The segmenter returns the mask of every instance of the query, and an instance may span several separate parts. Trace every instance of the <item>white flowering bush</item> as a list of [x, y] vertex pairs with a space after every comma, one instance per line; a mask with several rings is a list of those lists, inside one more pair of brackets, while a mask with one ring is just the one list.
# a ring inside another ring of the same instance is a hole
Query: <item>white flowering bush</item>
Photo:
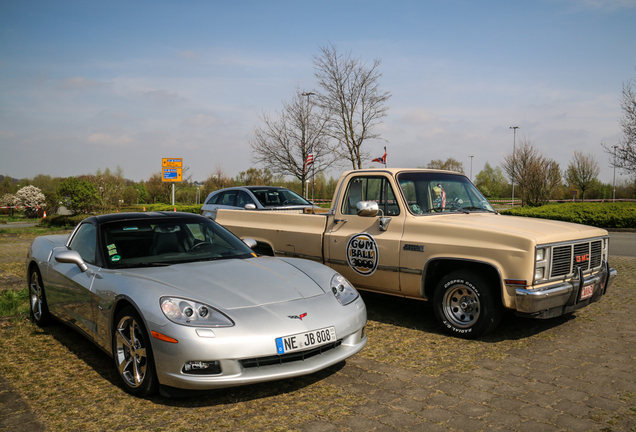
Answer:
[[34, 186], [25, 186], [19, 190], [15, 195], [20, 201], [21, 205], [26, 207], [25, 214], [27, 218], [34, 218], [39, 216], [38, 212], [38, 208], [42, 209], [46, 206], [45, 201], [46, 199], [44, 195], [40, 190], [40, 189]]
[[0, 205], [3, 206], [19, 206], [21, 202], [19, 198], [14, 194], [13, 194], [8, 193], [3, 195], [0, 199]]

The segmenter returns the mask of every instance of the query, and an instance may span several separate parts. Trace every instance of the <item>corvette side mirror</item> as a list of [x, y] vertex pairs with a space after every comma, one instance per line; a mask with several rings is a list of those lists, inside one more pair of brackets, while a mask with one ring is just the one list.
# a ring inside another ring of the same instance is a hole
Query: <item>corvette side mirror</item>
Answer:
[[61, 251], [55, 254], [55, 261], [62, 263], [68, 263], [77, 265], [82, 272], [86, 272], [88, 269], [88, 267], [77, 251], [73, 250], [64, 250], [66, 251]]

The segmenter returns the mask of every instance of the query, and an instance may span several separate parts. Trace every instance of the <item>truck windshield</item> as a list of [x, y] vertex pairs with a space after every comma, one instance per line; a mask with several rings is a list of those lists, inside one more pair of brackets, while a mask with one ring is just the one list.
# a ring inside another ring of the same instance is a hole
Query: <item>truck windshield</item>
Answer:
[[496, 213], [485, 197], [479, 191], [465, 176], [447, 173], [406, 172], [398, 174], [398, 181], [411, 213], [416, 214], [426, 214], [442, 212], [452, 212], [456, 211], [465, 212], [491, 212]]

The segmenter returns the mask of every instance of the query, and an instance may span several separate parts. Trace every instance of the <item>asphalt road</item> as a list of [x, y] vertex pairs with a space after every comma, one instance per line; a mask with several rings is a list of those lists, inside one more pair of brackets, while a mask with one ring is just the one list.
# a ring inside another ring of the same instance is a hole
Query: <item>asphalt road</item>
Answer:
[[630, 232], [610, 232], [610, 256], [615, 256], [636, 257], [636, 233]]

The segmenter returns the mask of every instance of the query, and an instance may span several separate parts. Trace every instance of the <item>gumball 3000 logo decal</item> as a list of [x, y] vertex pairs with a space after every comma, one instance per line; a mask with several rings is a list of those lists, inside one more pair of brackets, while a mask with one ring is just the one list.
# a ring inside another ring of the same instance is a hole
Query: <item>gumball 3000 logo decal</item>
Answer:
[[362, 233], [353, 236], [350, 239], [347, 246], [347, 261], [351, 268], [358, 273], [365, 276], [373, 274], [377, 268], [379, 260], [379, 253], [377, 244], [374, 238], [370, 234]]

